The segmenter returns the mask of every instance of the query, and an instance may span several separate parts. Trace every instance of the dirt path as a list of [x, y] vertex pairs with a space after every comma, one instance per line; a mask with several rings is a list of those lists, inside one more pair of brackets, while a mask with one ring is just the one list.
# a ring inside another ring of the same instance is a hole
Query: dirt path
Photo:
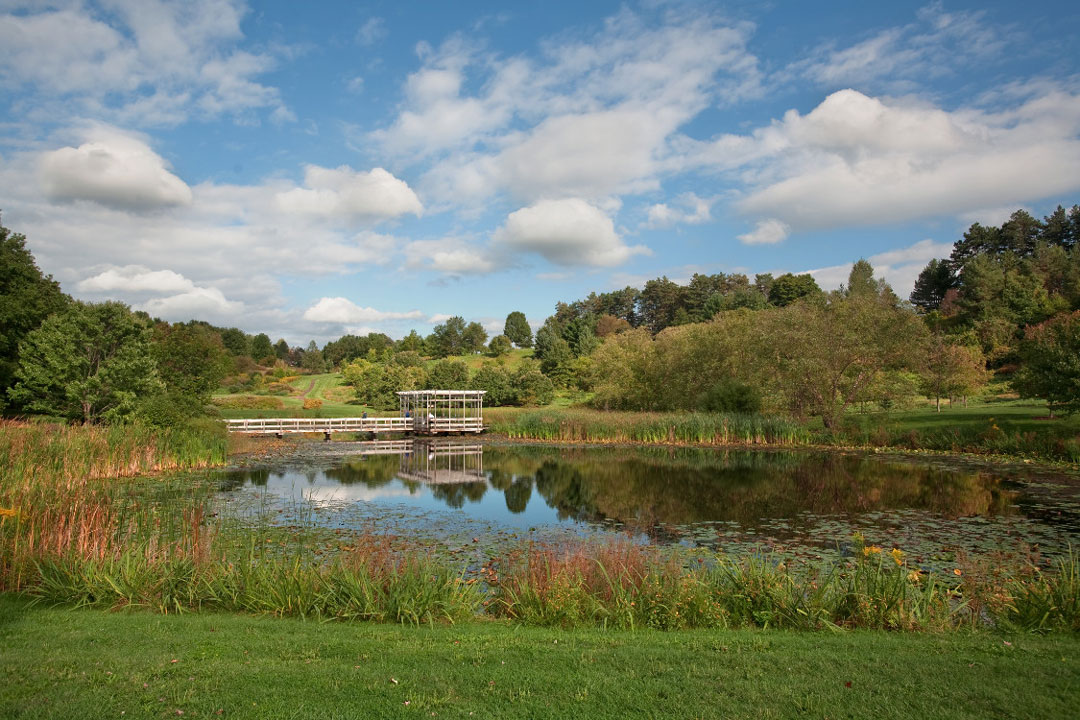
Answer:
[[316, 383], [315, 379], [312, 379], [307, 387], [299, 397], [302, 399], [307, 397], [307, 396], [314, 388]]

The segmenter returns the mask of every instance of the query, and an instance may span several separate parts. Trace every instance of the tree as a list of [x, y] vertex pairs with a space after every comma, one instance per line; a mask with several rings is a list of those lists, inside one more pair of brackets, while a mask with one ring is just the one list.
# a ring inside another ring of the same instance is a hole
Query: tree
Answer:
[[274, 353], [278, 360], [286, 361], [290, 350], [288, 343], [283, 339], [279, 339], [274, 345]]
[[575, 356], [568, 342], [560, 337], [555, 340], [546, 351], [541, 361], [540, 368], [544, 375], [548, 376], [557, 386], [568, 387], [573, 376], [571, 366]]
[[435, 326], [432, 333], [427, 340], [429, 354], [440, 358], [462, 354], [464, 344], [465, 320], [460, 316], [452, 316], [444, 323]]
[[424, 349], [424, 342], [422, 338], [415, 329], [395, 344], [398, 351], [411, 351], [419, 353]]
[[808, 274], [794, 275], [790, 273], [786, 273], [773, 280], [768, 295], [770, 304], [780, 307], [789, 305], [797, 300], [807, 296], [820, 294], [821, 290], [812, 276]]
[[836, 298], [830, 303], [797, 303], [755, 314], [761, 331], [755, 356], [756, 377], [749, 384], [767, 387], [784, 399], [788, 409], [798, 415], [810, 414], [820, 416], [826, 428], [833, 428], [849, 406], [861, 399], [881, 372], [916, 367], [922, 360], [927, 331], [924, 323], [910, 310], [896, 305], [887, 293], [875, 296], [864, 295], [848, 298]]
[[164, 384], [165, 393], [177, 397], [190, 397], [204, 403], [226, 375], [229, 362], [228, 356], [219, 334], [204, 326], [179, 324], [170, 326], [162, 322], [153, 330], [151, 347], [159, 376]]
[[681, 307], [685, 310], [687, 298], [687, 288], [683, 287], [664, 276], [647, 282], [638, 299], [638, 316], [641, 324], [649, 328], [654, 334], [673, 324], [676, 314]]
[[600, 343], [593, 330], [593, 326], [588, 317], [579, 317], [569, 323], [563, 333], [563, 338], [567, 343], [575, 357], [588, 356]]
[[26, 236], [11, 231], [0, 224], [0, 409], [3, 409], [8, 389], [14, 384], [18, 364], [19, 344], [51, 314], [64, 309], [71, 300], [61, 292], [59, 285], [51, 277], [42, 274], [30, 252], [25, 247]]
[[312, 339], [304, 352], [301, 362], [301, 367], [311, 372], [320, 373], [326, 370], [324, 358], [315, 341]]
[[487, 333], [481, 324], [475, 321], [469, 323], [465, 328], [462, 334], [462, 342], [463, 348], [466, 352], [471, 353], [481, 352], [484, 348], [487, 338]]
[[1041, 324], [1028, 328], [1020, 348], [1021, 367], [1012, 382], [1022, 397], [1032, 397], [1046, 399], [1051, 409], [1069, 414], [1080, 411], [1080, 311], [1063, 313]]
[[235, 327], [226, 329], [221, 332], [222, 341], [226, 349], [234, 356], [245, 356], [250, 355], [250, 344], [248, 336], [241, 330]]
[[468, 387], [469, 379], [468, 367], [463, 361], [444, 359], [433, 364], [427, 375], [426, 384], [427, 389], [440, 389], [449, 390], [464, 389]]
[[848, 296], [854, 296], [868, 294], [877, 294], [879, 290], [877, 282], [875, 281], [873, 267], [867, 260], [861, 258], [854, 263], [850, 272], [848, 282], [844, 290]]
[[510, 339], [505, 335], [496, 335], [490, 342], [488, 349], [491, 356], [496, 358], [507, 354], [511, 351], [512, 347]]
[[929, 312], [940, 308], [946, 293], [956, 286], [956, 279], [949, 264], [946, 260], [932, 259], [920, 273], [916, 281], [910, 297], [911, 303], [923, 312]]
[[220, 334], [205, 324], [195, 323], [171, 325], [160, 323], [153, 329], [151, 349], [163, 386], [160, 391], [143, 396], [138, 403], [137, 415], [144, 423], [162, 427], [177, 426], [192, 418], [203, 414], [210, 395], [219, 385], [231, 364], [229, 356], [222, 343]]
[[521, 348], [531, 347], [533, 341], [531, 328], [524, 314], [519, 311], [514, 311], [509, 313], [505, 321], [504, 328], [504, 334], [512, 343]]
[[527, 359], [519, 365], [517, 370], [513, 375], [511, 383], [515, 396], [516, 404], [526, 406], [540, 406], [549, 404], [554, 397], [554, 386], [551, 380], [540, 371], [537, 361]]
[[124, 418], [134, 411], [138, 397], [161, 388], [150, 346], [150, 329], [125, 306], [116, 302], [89, 304], [77, 302], [46, 319], [40, 327], [28, 334], [22, 346], [16, 377], [17, 383], [8, 393], [30, 410], [82, 421], [86, 423]]
[[484, 403], [491, 406], [497, 406], [514, 404], [516, 397], [512, 384], [512, 379], [509, 373], [497, 363], [486, 360], [469, 382], [469, 389], [485, 390]]
[[630, 330], [632, 326], [626, 319], [605, 313], [598, 318], [595, 332], [598, 338], [603, 338]]
[[939, 335], [932, 338], [929, 344], [926, 360], [926, 364], [921, 373], [921, 389], [927, 396], [935, 398], [936, 410], [940, 413], [942, 397], [952, 398], [961, 395], [967, 396], [986, 382], [985, 358], [979, 347], [956, 344]]
[[271, 343], [269, 336], [264, 333], [259, 333], [252, 339], [251, 348], [252, 357], [257, 361], [262, 362], [274, 357], [274, 349]]

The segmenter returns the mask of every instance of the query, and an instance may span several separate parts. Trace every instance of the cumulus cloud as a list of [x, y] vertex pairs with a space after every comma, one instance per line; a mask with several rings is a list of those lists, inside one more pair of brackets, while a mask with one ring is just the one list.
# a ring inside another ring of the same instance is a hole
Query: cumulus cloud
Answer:
[[303, 319], [311, 322], [347, 324], [379, 322], [388, 320], [417, 319], [423, 318], [423, 314], [418, 310], [399, 312], [381, 311], [371, 307], [362, 307], [343, 297], [324, 297], [304, 312]]
[[169, 296], [151, 299], [134, 307], [145, 311], [151, 315], [174, 321], [181, 321], [193, 319], [215, 319], [234, 316], [244, 311], [243, 303], [228, 300], [218, 288], [195, 287], [189, 291]]
[[191, 204], [192, 192], [186, 183], [169, 170], [167, 162], [139, 138], [106, 128], [100, 128], [91, 132], [88, 141], [76, 147], [65, 147], [42, 154], [39, 165], [39, 176], [47, 195], [58, 200], [87, 200], [111, 207], [132, 210], [152, 210], [165, 207]]
[[1059, 90], [1029, 100], [1014, 109], [993, 113], [970, 109], [948, 111], [916, 101], [873, 98], [852, 89], [831, 94], [807, 115], [791, 110], [782, 119], [745, 136], [723, 135], [704, 144], [682, 139], [687, 167], [709, 167], [721, 172], [737, 172], [748, 188], [734, 206], [742, 213], [786, 223], [793, 231], [896, 222], [943, 215], [955, 215], [991, 206], [1009, 206], [1080, 189], [1080, 96]]
[[334, 219], [356, 220], [361, 219], [386, 219], [408, 214], [420, 215], [424, 209], [420, 201], [409, 185], [381, 167], [377, 167], [368, 172], [358, 172], [347, 166], [331, 169], [309, 164], [305, 169], [304, 186], [278, 193], [275, 197], [276, 206], [282, 211]]
[[151, 271], [148, 267], [138, 265], [129, 265], [118, 268], [111, 268], [77, 283], [76, 289], [82, 292], [99, 293], [107, 293], [117, 291], [139, 293], [143, 292], [166, 293], [180, 293], [192, 290], [196, 287], [192, 281], [180, 274], [170, 270]]
[[748, 245], [775, 244], [784, 240], [790, 234], [790, 227], [782, 221], [774, 219], [767, 219], [758, 222], [753, 231], [737, 236], [741, 242]]
[[711, 201], [698, 197], [695, 193], [689, 192], [678, 197], [674, 203], [684, 207], [674, 207], [666, 203], [658, 203], [649, 207], [647, 211], [647, 226], [654, 228], [670, 227], [679, 223], [692, 224], [700, 224], [711, 220]]
[[560, 200], [547, 200], [511, 213], [504, 224], [494, 233], [493, 240], [498, 247], [517, 252], [531, 252], [539, 254], [552, 263], [567, 266], [613, 266], [623, 263], [635, 254], [651, 254], [647, 247], [641, 246], [628, 246], [618, 237], [611, 219], [600, 210], [581, 199], [568, 198]]
[[422, 240], [409, 243], [404, 249], [405, 267], [411, 269], [431, 269], [450, 275], [462, 275], [485, 274], [495, 271], [505, 264], [505, 259], [500, 258], [489, 248], [470, 243], [466, 238], [447, 237], [436, 240]]

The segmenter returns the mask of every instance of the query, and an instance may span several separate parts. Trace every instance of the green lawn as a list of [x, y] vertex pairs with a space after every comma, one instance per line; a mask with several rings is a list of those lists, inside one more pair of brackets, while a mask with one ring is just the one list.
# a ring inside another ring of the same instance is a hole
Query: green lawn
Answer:
[[1080, 639], [1072, 635], [1034, 636], [955, 633], [939, 634], [787, 632], [778, 631], [640, 632], [568, 631], [513, 627], [493, 623], [437, 628], [325, 623], [207, 614], [181, 616], [31, 608], [24, 600], [0, 596], [0, 716], [7, 718], [168, 717], [299, 718], [459, 717], [510, 718], [746, 717], [957, 718], [1067, 718], [1080, 706]]

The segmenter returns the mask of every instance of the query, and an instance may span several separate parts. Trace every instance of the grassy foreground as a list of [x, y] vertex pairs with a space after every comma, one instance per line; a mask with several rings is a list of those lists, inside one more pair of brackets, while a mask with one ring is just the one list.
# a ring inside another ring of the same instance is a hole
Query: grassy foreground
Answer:
[[0, 596], [0, 716], [8, 718], [159, 717], [305, 718], [460, 717], [600, 718], [685, 717], [1066, 718], [1080, 705], [1080, 638], [1069, 635], [1038, 636], [983, 633], [911, 634], [872, 632], [819, 633], [740, 631], [642, 632], [563, 631], [488, 623], [434, 627], [332, 624], [213, 614], [171, 616], [32, 608], [13, 596]]

